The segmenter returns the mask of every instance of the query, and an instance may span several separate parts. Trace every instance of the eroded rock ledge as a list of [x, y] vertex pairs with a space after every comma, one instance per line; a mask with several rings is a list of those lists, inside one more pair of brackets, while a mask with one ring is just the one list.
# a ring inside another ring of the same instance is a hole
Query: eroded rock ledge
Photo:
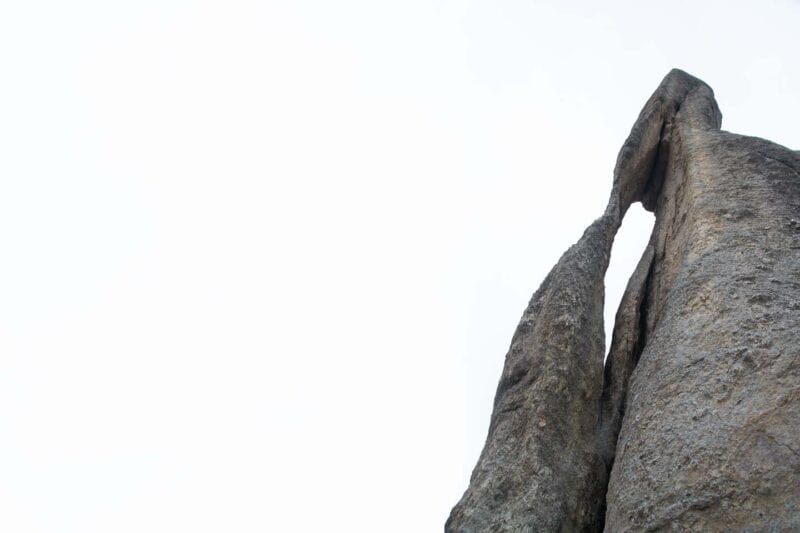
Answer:
[[[800, 159], [797, 153], [766, 141], [720, 131], [721, 115], [709, 86], [684, 72], [673, 69], [648, 100], [618, 155], [608, 207], [556, 264], [532, 298], [513, 337], [496, 395], [487, 441], [465, 493], [448, 518], [445, 531], [641, 531], [675, 527], [708, 530], [755, 528], [800, 528], [800, 340], [795, 332], [800, 331]], [[617, 316], [608, 360], [604, 368], [603, 283], [613, 239], [630, 204], [639, 201], [657, 215], [652, 237], [625, 291]]]

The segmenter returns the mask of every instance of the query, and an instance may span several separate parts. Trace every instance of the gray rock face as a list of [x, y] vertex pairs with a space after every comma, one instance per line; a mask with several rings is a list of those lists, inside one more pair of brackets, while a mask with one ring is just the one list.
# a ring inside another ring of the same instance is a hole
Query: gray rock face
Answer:
[[656, 205], [656, 225], [652, 238], [655, 254], [646, 297], [646, 343], [633, 373], [608, 492], [607, 531], [659, 530], [677, 526], [694, 530], [800, 530], [800, 302], [800, 224], [792, 221], [800, 218], [800, 160], [794, 152], [764, 140], [694, 127], [680, 110], [676, 116], [665, 180]]
[[[719, 131], [721, 117], [710, 87], [685, 72], [671, 71], [644, 107], [618, 157], [611, 196], [606, 211], [563, 256], [531, 300], [514, 335], [496, 395], [488, 438], [467, 490], [446, 523], [445, 531], [539, 531], [776, 530], [800, 530], [800, 233], [800, 155], [764, 140]], [[603, 280], [615, 234], [628, 207], [637, 200], [657, 214], [651, 240], [625, 291], [617, 316], [608, 360], [603, 367]]]

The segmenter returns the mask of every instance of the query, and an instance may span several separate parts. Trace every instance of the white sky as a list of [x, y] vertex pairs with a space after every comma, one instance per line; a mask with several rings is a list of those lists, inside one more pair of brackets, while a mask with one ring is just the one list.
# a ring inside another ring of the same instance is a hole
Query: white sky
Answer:
[[[647, 97], [671, 67], [682, 67], [715, 88], [726, 128], [800, 148], [800, 71], [797, 67], [798, 2], [325, 1], [246, 2], [238, 1], [41, 2], [26, 0], [0, 6], [0, 247], [0, 530], [11, 532], [147, 532], [438, 531], [464, 489], [483, 442], [503, 358], [520, 313], [548, 270], [605, 206], [616, 154]], [[626, 220], [608, 277], [610, 317], [649, 234], [652, 218], [636, 206]]]

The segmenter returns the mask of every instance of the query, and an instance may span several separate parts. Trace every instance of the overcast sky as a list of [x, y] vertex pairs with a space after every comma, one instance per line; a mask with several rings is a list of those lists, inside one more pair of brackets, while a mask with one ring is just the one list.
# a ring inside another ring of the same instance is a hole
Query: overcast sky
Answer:
[[[345, 1], [102, 1], [44, 2], [25, 0], [0, 6], [0, 479], [0, 530], [10, 532], [437, 532], [465, 488], [487, 432], [493, 394], [510, 338], [529, 297], [558, 258], [605, 208], [616, 154], [646, 99], [671, 67], [681, 67], [713, 86], [724, 116], [723, 128], [800, 148], [800, 71], [797, 60], [800, 3], [793, 1], [733, 2]], [[653, 225], [638, 203], [626, 219], [607, 275], [609, 320]]]

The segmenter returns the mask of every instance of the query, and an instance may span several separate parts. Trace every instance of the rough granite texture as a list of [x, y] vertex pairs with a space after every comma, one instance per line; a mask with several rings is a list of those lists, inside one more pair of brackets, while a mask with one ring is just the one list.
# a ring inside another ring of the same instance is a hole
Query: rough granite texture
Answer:
[[[765, 140], [720, 131], [721, 115], [709, 86], [679, 69], [670, 72], [645, 105], [617, 159], [611, 195], [606, 211], [561, 258], [532, 298], [513, 337], [496, 395], [488, 437], [467, 489], [447, 520], [445, 531], [788, 531], [800, 530], [800, 244], [800, 154]], [[610, 351], [604, 367], [603, 283], [613, 239], [630, 204], [639, 201], [657, 215], [652, 237], [627, 287], [617, 314]]]

